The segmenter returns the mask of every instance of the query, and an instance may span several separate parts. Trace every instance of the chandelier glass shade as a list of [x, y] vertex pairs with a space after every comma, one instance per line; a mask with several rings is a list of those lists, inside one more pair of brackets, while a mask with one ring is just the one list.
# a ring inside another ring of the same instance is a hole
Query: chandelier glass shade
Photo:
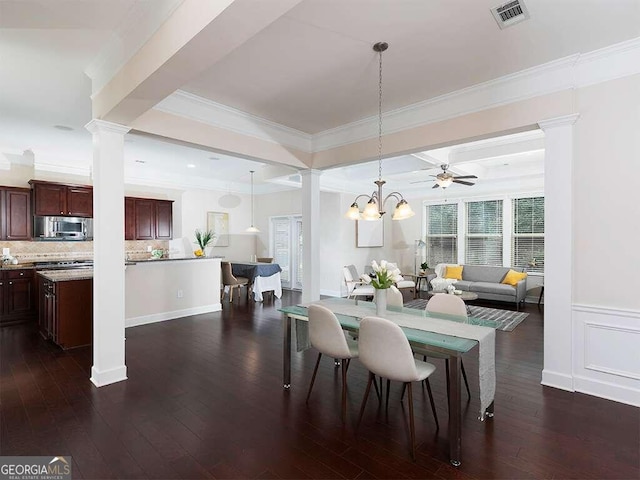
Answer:
[[[392, 192], [385, 197], [383, 194], [383, 186], [386, 182], [382, 178], [382, 54], [388, 47], [387, 42], [378, 42], [373, 46], [373, 50], [379, 54], [379, 81], [378, 124], [378, 157], [379, 175], [378, 180], [374, 182], [378, 188], [370, 195], [358, 195], [346, 213], [345, 217], [352, 220], [359, 220], [374, 221], [378, 220], [385, 214], [384, 205], [388, 199], [392, 198], [397, 202], [392, 218], [394, 220], [402, 220], [414, 216], [415, 214], [408, 203], [399, 192]], [[358, 204], [358, 200], [363, 197], [367, 199], [366, 207], [361, 211]]]

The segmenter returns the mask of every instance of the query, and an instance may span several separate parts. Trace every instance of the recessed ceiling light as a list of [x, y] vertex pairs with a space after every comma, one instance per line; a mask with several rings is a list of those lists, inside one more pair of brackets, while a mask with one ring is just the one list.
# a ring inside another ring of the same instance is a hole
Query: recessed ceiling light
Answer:
[[207, 157], [211, 160], [220, 160], [220, 158], [219, 157], [211, 156], [209, 157]]
[[503, 163], [503, 166], [509, 166], [509, 163]]
[[191, 168], [196, 168], [196, 165], [191, 163], [189, 164], [187, 164], [187, 168], [193, 169]]
[[75, 130], [71, 127], [63, 125], [54, 125], [54, 127], [53, 128], [64, 131], [72, 131]]
[[146, 161], [138, 159], [137, 160], [136, 158], [135, 163], [144, 164], [146, 163]]

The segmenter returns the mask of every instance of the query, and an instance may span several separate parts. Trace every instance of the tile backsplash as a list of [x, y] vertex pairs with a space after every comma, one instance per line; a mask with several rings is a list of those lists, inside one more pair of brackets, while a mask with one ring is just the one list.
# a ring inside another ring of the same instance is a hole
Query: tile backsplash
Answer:
[[[20, 263], [36, 261], [45, 261], [51, 259], [73, 259], [84, 260], [93, 258], [93, 241], [74, 242], [56, 241], [0, 241], [0, 248], [9, 248], [11, 256], [16, 257]], [[168, 251], [169, 247], [169, 242], [160, 240], [125, 241], [125, 254], [132, 260], [138, 260], [150, 258], [150, 254], [147, 250], [148, 245], [153, 249], [160, 249]]]

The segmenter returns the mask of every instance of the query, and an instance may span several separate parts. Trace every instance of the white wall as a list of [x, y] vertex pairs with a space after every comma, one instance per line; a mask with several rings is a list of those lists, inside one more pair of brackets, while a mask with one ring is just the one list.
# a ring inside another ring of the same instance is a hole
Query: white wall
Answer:
[[[238, 194], [234, 193], [240, 200], [239, 206], [232, 208], [222, 207], [219, 202], [220, 198], [228, 193], [225, 192], [194, 189], [186, 191], [182, 194], [182, 215], [180, 229], [182, 235], [193, 248], [193, 250], [197, 249], [195, 242], [195, 229], [205, 230], [207, 226], [207, 211], [224, 212], [229, 213], [229, 247], [223, 247], [216, 246], [212, 250], [212, 255], [222, 256], [227, 260], [249, 260], [256, 252], [256, 235], [244, 232], [250, 226], [251, 218], [250, 195]], [[259, 199], [256, 195], [256, 212]], [[256, 218], [260, 217], [256, 213]], [[174, 229], [176, 224], [174, 219]], [[261, 225], [256, 225], [261, 229]]]

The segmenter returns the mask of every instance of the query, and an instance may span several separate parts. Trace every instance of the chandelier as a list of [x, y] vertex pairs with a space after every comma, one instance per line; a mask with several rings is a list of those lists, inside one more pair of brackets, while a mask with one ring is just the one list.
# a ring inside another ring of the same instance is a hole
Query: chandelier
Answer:
[[[402, 220], [414, 216], [415, 214], [408, 203], [399, 192], [392, 192], [383, 198], [383, 186], [386, 182], [382, 178], [382, 54], [388, 47], [387, 42], [378, 42], [373, 46], [373, 50], [379, 54], [379, 86], [378, 119], [378, 170], [379, 176], [375, 183], [378, 189], [370, 195], [364, 194], [358, 195], [350, 207], [345, 216], [347, 219], [374, 221], [379, 219], [386, 213], [384, 210], [384, 204], [389, 198], [393, 198], [397, 203], [392, 218], [394, 220]], [[368, 198], [367, 204], [361, 213], [357, 201], [362, 197]]]

